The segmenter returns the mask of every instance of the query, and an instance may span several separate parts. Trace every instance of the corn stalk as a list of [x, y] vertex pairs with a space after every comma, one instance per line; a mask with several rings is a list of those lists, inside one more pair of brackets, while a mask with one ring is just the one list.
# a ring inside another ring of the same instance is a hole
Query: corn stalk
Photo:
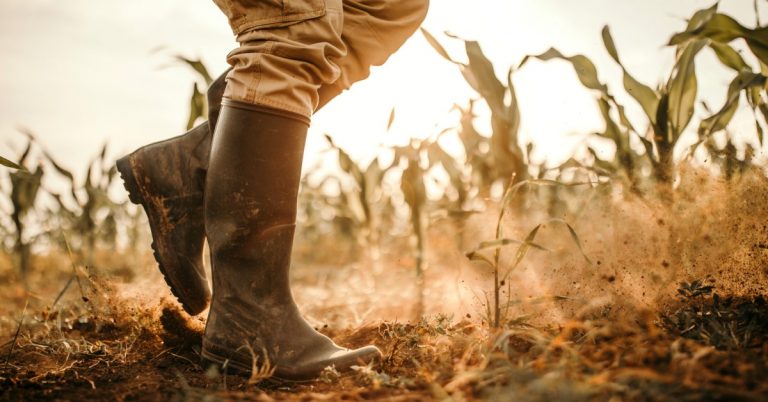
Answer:
[[9, 173], [11, 188], [10, 198], [12, 209], [10, 214], [14, 229], [14, 243], [13, 248], [17, 266], [24, 281], [30, 269], [31, 249], [31, 243], [27, 241], [26, 236], [27, 215], [34, 209], [37, 201], [44, 171], [42, 167], [38, 164], [33, 171], [25, 167], [33, 145], [33, 140], [30, 136], [26, 147], [15, 165], [23, 168]]

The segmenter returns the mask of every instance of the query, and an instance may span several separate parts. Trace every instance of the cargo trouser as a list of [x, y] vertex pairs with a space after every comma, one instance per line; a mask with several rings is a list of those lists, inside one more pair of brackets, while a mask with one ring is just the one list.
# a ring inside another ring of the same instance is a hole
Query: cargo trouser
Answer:
[[356, 82], [368, 77], [371, 66], [381, 65], [414, 33], [426, 15], [429, 0], [213, 0], [227, 17], [240, 46], [228, 55], [228, 62], [233, 68], [227, 77], [227, 85], [224, 98], [281, 109], [308, 117], [321, 105]]

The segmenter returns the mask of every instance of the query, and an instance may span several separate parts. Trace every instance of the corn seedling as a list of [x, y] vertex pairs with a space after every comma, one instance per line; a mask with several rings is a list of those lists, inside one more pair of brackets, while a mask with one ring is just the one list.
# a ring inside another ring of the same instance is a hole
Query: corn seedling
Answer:
[[[486, 320], [492, 328], [501, 328], [503, 319], [508, 315], [508, 311], [512, 304], [508, 301], [502, 304], [501, 295], [505, 286], [512, 287], [508, 282], [508, 278], [519, 265], [530, 250], [535, 249], [547, 251], [545, 247], [535, 242], [540, 229], [546, 224], [556, 223], [566, 226], [573, 241], [588, 264], [593, 265], [581, 246], [581, 242], [574, 228], [567, 222], [561, 219], [551, 219], [544, 223], [538, 224], [529, 232], [524, 240], [519, 240], [505, 237], [503, 224], [510, 204], [523, 186], [533, 185], [538, 186], [560, 186], [565, 184], [549, 180], [526, 180], [507, 187], [501, 204], [500, 211], [496, 223], [495, 237], [493, 240], [481, 242], [476, 248], [465, 255], [471, 260], [484, 263], [492, 268], [493, 281], [492, 300], [486, 293], [485, 308]], [[502, 249], [509, 245], [517, 245], [516, 251], [511, 263], [506, 267], [502, 267]], [[482, 252], [488, 250], [493, 250], [493, 255], [491, 259]]]

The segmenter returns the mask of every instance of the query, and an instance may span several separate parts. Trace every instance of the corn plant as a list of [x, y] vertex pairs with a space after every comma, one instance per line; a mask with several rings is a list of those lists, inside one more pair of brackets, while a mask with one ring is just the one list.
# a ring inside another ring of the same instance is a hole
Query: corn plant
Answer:
[[36, 205], [44, 173], [43, 167], [39, 164], [32, 170], [27, 166], [34, 142], [30, 135], [27, 145], [16, 163], [11, 163], [17, 170], [8, 173], [11, 185], [11, 191], [9, 196], [11, 207], [10, 215], [13, 225], [14, 242], [12, 247], [18, 269], [25, 280], [29, 271], [31, 255], [31, 242], [28, 238], [27, 228], [28, 213], [33, 211]]
[[338, 183], [341, 194], [337, 202], [333, 203], [338, 216], [346, 218], [352, 223], [357, 233], [356, 237], [359, 243], [371, 251], [374, 258], [378, 258], [382, 214], [382, 210], [390, 200], [384, 185], [384, 177], [390, 167], [382, 167], [379, 156], [366, 165], [361, 166], [352, 159], [349, 154], [335, 143], [330, 136], [326, 135], [326, 140], [333, 150], [338, 153], [338, 163], [344, 175], [350, 179], [352, 186], [347, 186], [340, 182]]
[[[764, 142], [764, 129], [757, 116], [758, 112], [768, 121], [768, 103], [766, 103], [766, 90], [768, 70], [768, 27], [761, 27], [758, 20], [757, 29], [746, 28], [729, 16], [717, 12], [717, 3], [711, 8], [699, 11], [690, 21], [685, 31], [673, 35], [668, 44], [675, 46], [680, 46], [696, 41], [704, 41], [713, 51], [723, 65], [735, 71], [736, 75], [729, 85], [725, 102], [719, 110], [713, 113], [706, 107], [709, 116], [701, 121], [698, 130], [699, 140], [693, 148], [708, 141], [717, 132], [724, 131], [733, 118], [740, 104], [740, 99], [743, 92], [754, 115], [758, 142], [762, 146]], [[729, 44], [738, 39], [743, 40], [760, 65], [760, 73], [753, 72], [750, 66], [739, 52]]]
[[[622, 105], [618, 103], [605, 84], [600, 82], [594, 64], [583, 55], [566, 56], [553, 48], [541, 54], [524, 58], [521, 66], [532, 57], [545, 61], [556, 59], [564, 60], [572, 64], [581, 83], [587, 88], [599, 92], [598, 107], [606, 125], [605, 130], [595, 135], [612, 141], [617, 148], [613, 161], [605, 161], [599, 158], [593, 149], [589, 148], [594, 158], [594, 165], [604, 171], [624, 174], [635, 190], [641, 180], [637, 175], [637, 167], [644, 163], [650, 165], [655, 179], [662, 187], [662, 193], [669, 197], [675, 176], [674, 152], [680, 138], [691, 123], [697, 99], [698, 85], [695, 63], [696, 57], [705, 46], [711, 48], [723, 64], [737, 71], [737, 75], [729, 86], [725, 104], [719, 111], [701, 121], [698, 129], [699, 141], [694, 147], [704, 143], [713, 134], [725, 129], [737, 110], [741, 93], [745, 92], [753, 111], [758, 110], [765, 116], [768, 112], [764, 97], [766, 78], [761, 74], [753, 73], [740, 54], [727, 43], [737, 38], [743, 38], [765, 68], [764, 59], [768, 54], [764, 49], [768, 44], [768, 31], [762, 28], [754, 29], [743, 28], [730, 17], [717, 13], [717, 4], [712, 7], [696, 12], [689, 21], [685, 31], [673, 36], [669, 44], [676, 47], [676, 62], [666, 81], [654, 89], [636, 80], [622, 63], [608, 26], [603, 29], [602, 36], [605, 47], [612, 59], [622, 68], [624, 89], [638, 104], [645, 114], [647, 130], [641, 131], [628, 118]], [[763, 130], [756, 117], [756, 125], [761, 145]], [[631, 145], [638, 140], [644, 150], [640, 153]]]
[[[508, 315], [509, 309], [513, 303], [509, 302], [503, 303], [501, 299], [502, 292], [505, 286], [510, 290], [512, 285], [508, 282], [508, 278], [519, 265], [531, 249], [549, 251], [545, 247], [535, 242], [537, 236], [541, 228], [547, 224], [557, 224], [564, 225], [567, 229], [571, 238], [588, 264], [593, 265], [583, 249], [580, 240], [573, 226], [564, 220], [556, 218], [550, 219], [544, 223], [537, 224], [526, 236], [524, 240], [513, 239], [505, 236], [504, 231], [505, 217], [508, 213], [508, 208], [524, 186], [561, 186], [565, 184], [556, 181], [537, 179], [531, 179], [508, 186], [502, 199], [498, 216], [496, 222], [495, 236], [493, 240], [481, 242], [476, 248], [465, 255], [472, 261], [481, 262], [489, 266], [492, 271], [493, 281], [492, 296], [486, 293], [485, 302], [486, 311], [485, 316], [490, 327], [497, 329], [502, 327], [504, 318]], [[507, 266], [502, 266], [502, 249], [510, 245], [517, 245], [512, 262]], [[492, 257], [488, 257], [485, 253], [488, 249], [493, 251]], [[574, 183], [572, 185], [591, 184], [589, 183]]]
[[107, 145], [105, 144], [98, 155], [89, 162], [85, 173], [83, 185], [79, 185], [71, 171], [66, 169], [46, 152], [46, 157], [57, 172], [69, 182], [70, 190], [68, 195], [50, 193], [56, 201], [58, 210], [51, 212], [62, 219], [62, 229], [67, 237], [66, 241], [75, 246], [74, 251], [78, 253], [85, 266], [92, 266], [94, 262], [94, 253], [99, 241], [111, 247], [115, 245], [117, 234], [117, 217], [122, 209], [120, 205], [111, 200], [108, 193], [114, 181], [116, 170], [115, 164], [106, 159]]
[[[512, 79], [514, 71], [511, 67], [507, 72], [506, 86], [496, 76], [493, 64], [484, 54], [478, 42], [464, 40], [465, 50], [468, 62], [464, 63], [454, 60], [437, 40], [428, 32], [422, 29], [422, 33], [433, 48], [445, 59], [458, 66], [467, 83], [480, 95], [490, 108], [492, 133], [490, 139], [490, 152], [488, 161], [493, 182], [500, 181], [506, 185], [506, 180], [523, 181], [529, 177], [528, 166], [525, 149], [519, 138], [520, 114], [515, 90]], [[485, 195], [490, 191], [490, 185], [482, 189]]]

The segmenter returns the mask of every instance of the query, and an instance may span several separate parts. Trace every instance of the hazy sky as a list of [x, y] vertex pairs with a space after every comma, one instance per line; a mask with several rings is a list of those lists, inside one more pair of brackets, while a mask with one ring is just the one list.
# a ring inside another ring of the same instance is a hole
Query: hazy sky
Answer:
[[[171, 63], [173, 53], [202, 58], [214, 75], [226, 68], [225, 55], [236, 45], [224, 17], [209, 0], [134, 0], [129, 2], [112, 0], [4, 0], [0, 2], [0, 154], [7, 155], [24, 142], [16, 127], [25, 127], [36, 133], [41, 142], [67, 165], [80, 170], [106, 139], [110, 142], [112, 157], [149, 142], [180, 134], [185, 124], [193, 74], [182, 66]], [[614, 93], [622, 93], [618, 69], [604, 51], [600, 37], [601, 26], [609, 23], [625, 64], [642, 81], [654, 85], [671, 69], [672, 51], [663, 46], [673, 32], [683, 29], [684, 18], [714, 2], [691, 0], [433, 0], [425, 26], [460, 57], [460, 44], [441, 35], [444, 30], [481, 43], [502, 76], [510, 65], [517, 65], [524, 55], [542, 52], [553, 45], [567, 54], [582, 53], [595, 60], [602, 80], [608, 82]], [[372, 156], [381, 143], [403, 142], [410, 136], [426, 136], [456, 121], [450, 107], [473, 96], [454, 66], [439, 58], [418, 33], [387, 64], [315, 116], [309, 143], [310, 159], [324, 145], [320, 133], [331, 133], [342, 146], [351, 149], [360, 159]], [[515, 75], [523, 117], [522, 134], [537, 143], [539, 157], [559, 158], [568, 153], [582, 134], [602, 129], [592, 93], [583, 89], [565, 63], [531, 63]], [[719, 66], [709, 52], [700, 57], [701, 90], [719, 108], [730, 74]], [[720, 9], [748, 25], [755, 24], [751, 0], [724, 0]], [[391, 133], [384, 130], [391, 107], [396, 107], [397, 119]], [[742, 122], [746, 134], [753, 129]]]

